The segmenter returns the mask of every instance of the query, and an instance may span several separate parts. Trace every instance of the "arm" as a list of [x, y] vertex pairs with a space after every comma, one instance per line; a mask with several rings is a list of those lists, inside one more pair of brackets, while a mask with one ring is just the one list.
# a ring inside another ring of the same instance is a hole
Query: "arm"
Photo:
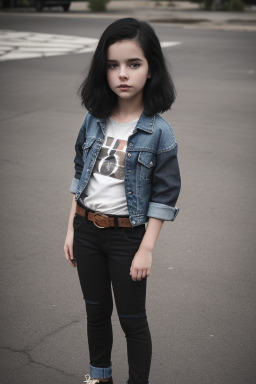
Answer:
[[66, 259], [70, 264], [71, 266], [75, 267], [76, 265], [75, 260], [74, 262], [73, 245], [74, 232], [73, 225], [73, 221], [76, 209], [76, 204], [75, 197], [74, 195], [72, 202], [70, 214], [69, 218], [68, 225], [67, 233], [64, 245], [64, 250]]
[[70, 187], [70, 192], [74, 194], [76, 194], [78, 186], [83, 170], [84, 163], [83, 160], [83, 145], [86, 139], [85, 131], [86, 121], [87, 115], [86, 115], [79, 132], [75, 145], [75, 150], [76, 154], [74, 159], [75, 169], [75, 174]]
[[131, 277], [133, 281], [139, 281], [143, 278], [149, 276], [151, 268], [152, 262], [152, 252], [159, 234], [161, 230], [163, 224], [163, 220], [156, 219], [151, 217], [149, 220], [146, 231], [139, 248], [135, 255], [131, 265], [130, 272]]
[[152, 252], [163, 224], [164, 219], [173, 221], [177, 215], [179, 210], [175, 206], [180, 190], [180, 175], [177, 157], [177, 144], [171, 150], [163, 151], [158, 155], [157, 164], [154, 173], [152, 187], [151, 198], [147, 215], [149, 218], [147, 229], [140, 246], [139, 249], [135, 255], [131, 266], [130, 273], [131, 276], [134, 281], [139, 281], [147, 276], [149, 276], [152, 262]]
[[148, 217], [153, 217], [169, 221], [173, 221], [176, 217], [179, 211], [179, 209], [175, 207], [180, 191], [181, 184], [179, 168], [177, 156], [177, 144], [171, 150], [165, 151], [160, 153], [157, 157], [157, 163], [153, 175], [151, 197], [147, 214]]
[[[85, 118], [79, 132], [75, 145], [75, 149], [76, 153], [74, 161], [75, 165], [75, 176], [72, 181], [70, 188], [70, 192], [76, 195], [78, 186], [80, 180], [83, 169], [83, 151], [82, 146], [85, 140], [85, 134], [84, 129], [86, 118]], [[75, 214], [76, 209], [76, 205], [75, 196], [73, 197], [70, 214], [68, 224], [67, 234], [65, 239], [64, 248], [65, 256], [70, 265], [74, 267], [76, 266], [73, 250], [73, 241], [74, 235], [73, 222]]]

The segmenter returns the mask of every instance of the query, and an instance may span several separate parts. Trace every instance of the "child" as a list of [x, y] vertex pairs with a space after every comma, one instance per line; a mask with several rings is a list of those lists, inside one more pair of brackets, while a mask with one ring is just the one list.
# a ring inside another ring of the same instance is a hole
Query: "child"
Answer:
[[140, 22], [130, 17], [113, 22], [102, 34], [93, 58], [88, 75], [80, 87], [82, 103], [88, 110], [76, 141], [75, 174], [70, 190], [74, 194], [64, 248], [67, 261], [73, 266], [77, 266], [78, 273], [87, 311], [87, 328], [90, 359], [90, 375], [86, 375], [86, 384], [106, 383], [113, 384], [111, 363], [112, 333], [111, 317], [113, 306], [112, 287], [120, 323], [126, 337], [129, 369], [129, 378], [126, 384], [148, 384], [151, 359], [151, 339], [145, 309], [147, 277], [150, 273], [153, 249], [164, 220], [173, 221], [179, 211], [175, 206], [180, 190], [180, 178], [177, 157], [177, 145], [172, 128], [158, 113], [169, 110], [175, 98], [175, 89], [165, 64], [159, 41], [151, 27], [145, 22]]

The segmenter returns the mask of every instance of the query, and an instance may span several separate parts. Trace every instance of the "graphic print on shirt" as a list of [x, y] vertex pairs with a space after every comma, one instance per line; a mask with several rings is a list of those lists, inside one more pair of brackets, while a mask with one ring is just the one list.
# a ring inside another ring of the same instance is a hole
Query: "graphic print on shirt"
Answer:
[[101, 149], [95, 165], [94, 172], [100, 174], [104, 176], [111, 177], [117, 179], [124, 180], [124, 173], [125, 175], [124, 169], [126, 149], [127, 145], [127, 141], [113, 138], [114, 137], [107, 137]]

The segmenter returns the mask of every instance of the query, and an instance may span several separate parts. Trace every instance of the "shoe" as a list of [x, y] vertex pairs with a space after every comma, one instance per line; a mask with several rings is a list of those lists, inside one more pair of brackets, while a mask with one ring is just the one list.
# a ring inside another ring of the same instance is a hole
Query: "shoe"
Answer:
[[91, 378], [89, 374], [87, 375], [85, 375], [85, 379], [84, 383], [89, 384], [113, 384], [113, 381], [111, 376], [108, 381], [103, 381], [96, 379]]

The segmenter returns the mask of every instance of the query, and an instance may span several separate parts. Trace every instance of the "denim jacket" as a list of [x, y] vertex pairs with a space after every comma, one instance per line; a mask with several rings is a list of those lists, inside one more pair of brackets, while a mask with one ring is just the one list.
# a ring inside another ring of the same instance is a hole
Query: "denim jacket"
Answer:
[[[173, 221], [177, 215], [179, 210], [175, 206], [180, 190], [180, 176], [177, 155], [177, 143], [172, 129], [168, 123], [159, 115], [147, 116], [142, 113], [131, 136], [128, 138], [125, 162], [125, 191], [130, 222], [134, 226], [140, 225], [146, 223], [149, 217], [157, 218], [163, 220]], [[78, 201], [90, 178], [98, 155], [103, 144], [106, 131], [106, 123], [105, 119], [98, 119], [88, 111], [82, 124], [75, 146], [76, 152], [75, 161], [75, 176], [71, 184], [70, 191], [76, 195], [75, 198]]]

